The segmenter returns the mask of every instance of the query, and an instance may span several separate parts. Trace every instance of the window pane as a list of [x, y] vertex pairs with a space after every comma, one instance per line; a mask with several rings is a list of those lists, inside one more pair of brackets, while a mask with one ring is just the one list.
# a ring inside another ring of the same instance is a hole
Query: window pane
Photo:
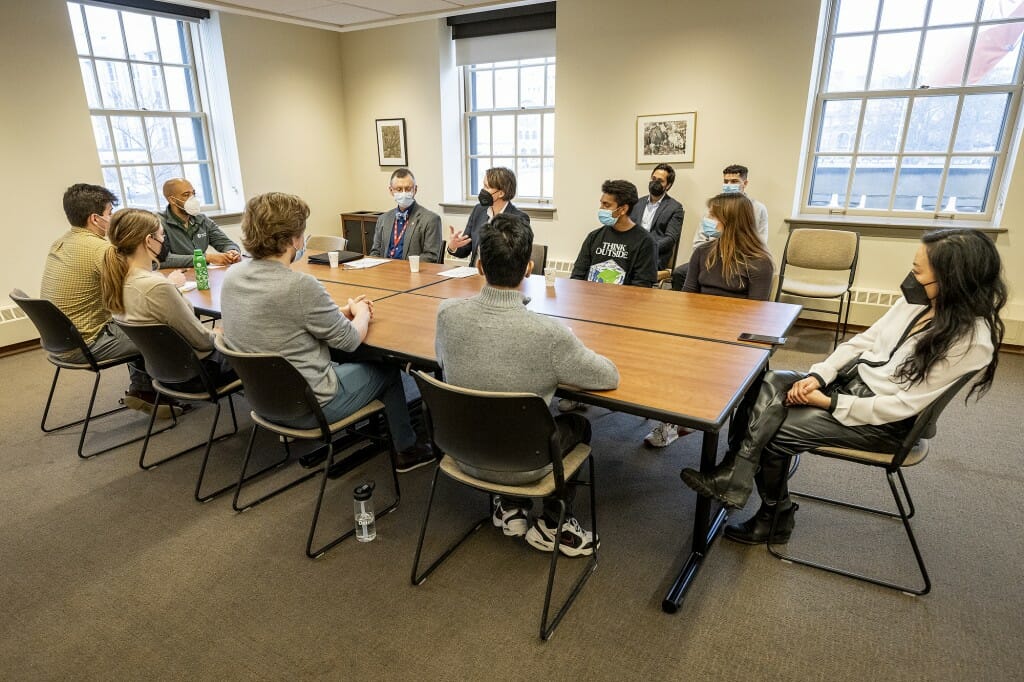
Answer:
[[178, 136], [178, 142], [182, 160], [188, 161], [207, 160], [206, 155], [205, 143], [202, 132], [202, 127], [200, 119], [180, 118], [176, 121]]
[[120, 163], [125, 164], [149, 162], [142, 122], [141, 118], [133, 117], [115, 116], [110, 119], [113, 130], [114, 139], [118, 154]]
[[186, 32], [187, 28], [185, 23], [161, 17], [156, 17], [155, 19], [160, 46], [162, 61], [166, 63], [181, 64], [187, 64], [187, 48], [185, 47], [187, 36]]
[[490, 130], [491, 120], [491, 116], [474, 116], [469, 119], [469, 154], [474, 155], [489, 155], [491, 152], [491, 135]]
[[855, 169], [850, 201], [851, 207], [862, 209], [879, 209], [888, 210], [896, 164], [895, 157], [868, 156], [858, 158]]
[[136, 102], [133, 92], [127, 64], [123, 62], [116, 62], [97, 60], [95, 64], [104, 108], [113, 109], [136, 109]]
[[940, 25], [960, 23], [970, 23], [975, 20], [979, 4], [978, 0], [932, 0], [931, 8], [928, 25]]
[[521, 97], [520, 106], [525, 107], [543, 107], [545, 102], [544, 87], [545, 79], [544, 70], [544, 66], [525, 68], [521, 70]]
[[517, 178], [517, 196], [539, 198], [541, 189], [540, 166], [540, 159], [536, 158], [519, 158], [516, 172]]
[[495, 116], [492, 120], [492, 141], [494, 154], [511, 155], [515, 154], [515, 119], [514, 115], [508, 115], [506, 116]]
[[878, 35], [869, 88], [873, 90], [884, 89], [904, 89], [911, 86], [921, 37], [920, 31], [912, 31], [889, 34]]
[[956, 28], [950, 29], [931, 30], [926, 33], [917, 86], [925, 85], [931, 87], [958, 86], [962, 84], [966, 59], [972, 33], [972, 28]]
[[543, 141], [542, 152], [544, 155], [553, 156], [554, 152], [555, 118], [554, 114], [544, 114], [543, 119]]
[[[984, 212], [995, 164], [993, 157], [952, 157], [944, 194], [943, 207], [960, 212]], [[951, 205], [950, 198], [955, 198]]]
[[496, 157], [492, 159], [492, 163], [493, 167], [504, 167], [515, 170], [516, 165], [516, 159], [509, 157], [510, 158], [500, 157]]
[[965, 97], [960, 117], [954, 150], [959, 152], [970, 151], [996, 151], [1000, 148], [1001, 136], [1009, 98], [1008, 94], [1000, 94], [973, 95]]
[[546, 60], [545, 58], [534, 58], [530, 59], [524, 59], [519, 62], [523, 66], [539, 64], [543, 64]]
[[92, 122], [94, 135], [101, 165], [115, 164], [116, 162], [107, 121], [106, 116], [92, 116]]
[[129, 59], [148, 61], [158, 61], [159, 57], [156, 37], [151, 16], [129, 12], [123, 12], [122, 18], [128, 50]]
[[132, 64], [132, 70], [140, 108], [152, 111], [164, 111], [168, 109], [167, 99], [161, 74], [161, 67], [153, 64]]
[[868, 70], [868, 63], [872, 41], [872, 36], [860, 36], [835, 39], [826, 88], [827, 92], [852, 91], [863, 91]]
[[1014, 11], [1018, 9], [1021, 0], [985, 0], [981, 17], [983, 21], [1004, 19], [1012, 16]]
[[553, 158], [544, 158], [542, 163], [543, 169], [542, 196], [545, 198], [549, 198], [553, 197], [554, 166], [554, 162]]
[[124, 205], [133, 207], [157, 209], [157, 197], [149, 166], [139, 167], [122, 167], [122, 173], [125, 189]]
[[160, 165], [154, 166], [154, 172], [157, 190], [158, 190], [162, 202], [163, 193], [162, 189], [164, 184], [169, 180], [184, 177], [184, 172], [181, 164], [172, 164], [168, 165]]
[[471, 181], [470, 186], [470, 196], [476, 196], [482, 187], [485, 170], [491, 167], [491, 159], [486, 157], [470, 159], [470, 171], [469, 176]]
[[86, 92], [88, 105], [90, 109], [102, 107], [101, 106], [91, 59], [80, 59], [80, 67]]
[[954, 96], [916, 98], [914, 102], [908, 130], [905, 151], [924, 152], [947, 152], [958, 98]]
[[904, 157], [900, 170], [900, 176], [897, 184], [894, 208], [900, 210], [934, 211], [936, 206], [936, 197], [944, 163], [944, 157]]
[[817, 151], [836, 152], [843, 152], [852, 151], [861, 107], [861, 100], [838, 100], [826, 102], [821, 125], [821, 129], [818, 142]]
[[82, 15], [82, 9], [81, 5], [69, 3], [68, 8], [72, 26], [76, 47], [78, 54], [85, 55], [90, 54], [84, 21]]
[[192, 184], [200, 201], [201, 205], [205, 206], [214, 204], [216, 200], [213, 190], [212, 178], [209, 165], [205, 164], [185, 164], [185, 177]]
[[104, 186], [119, 198], [123, 197], [117, 168], [111, 167], [102, 168]]
[[493, 71], [474, 71], [471, 76], [472, 82], [472, 93], [470, 105], [470, 110], [473, 111], [484, 109], [491, 109], [494, 107], [493, 96]]
[[495, 84], [494, 83], [495, 95], [495, 108], [517, 108], [519, 100], [518, 83], [518, 71], [514, 69], [502, 69], [494, 72]]
[[163, 67], [166, 80], [168, 99], [168, 109], [174, 111], [198, 111], [193, 95], [191, 72], [185, 67]]
[[810, 195], [808, 201], [809, 205], [816, 206], [838, 206], [845, 203], [845, 198], [850, 170], [851, 158], [847, 156], [827, 156], [816, 158], [812, 175]]
[[888, 99], [868, 100], [866, 106], [859, 147], [860, 152], [898, 152], [906, 113], [907, 99], [903, 98], [886, 98]]
[[158, 118], [146, 118], [146, 125], [150, 148], [151, 157], [153, 162], [179, 161], [179, 155], [174, 130], [173, 120], [167, 116]]
[[555, 107], [555, 65], [551, 64], [547, 68], [546, 106], [551, 107]]
[[513, 60], [507, 61], [495, 62], [493, 66], [496, 68], [509, 67], [515, 67], [519, 65], [519, 60]]
[[880, 24], [880, 30], [919, 27], [924, 25], [925, 12], [927, 0], [884, 0]]
[[1008, 84], [1014, 82], [1018, 57], [1022, 45], [1021, 36], [1024, 31], [1024, 21], [981, 28], [976, 42], [967, 81], [969, 85]]
[[845, 33], [874, 30], [875, 26], [878, 7], [878, 0], [841, 0], [837, 24], [836, 33]]
[[518, 142], [517, 154], [524, 155], [540, 155], [541, 151], [541, 115], [537, 114], [531, 115], [519, 115], [518, 120], [517, 142]]
[[89, 5], [85, 5], [84, 9], [94, 55], [102, 57], [125, 58], [125, 53], [120, 25], [118, 11]]

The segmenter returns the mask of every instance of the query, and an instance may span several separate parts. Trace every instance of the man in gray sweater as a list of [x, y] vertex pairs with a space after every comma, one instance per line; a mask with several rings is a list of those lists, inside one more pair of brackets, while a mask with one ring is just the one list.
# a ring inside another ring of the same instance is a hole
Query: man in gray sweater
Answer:
[[[450, 299], [441, 303], [437, 318], [436, 351], [447, 383], [476, 390], [536, 393], [549, 403], [559, 383], [590, 390], [609, 390], [618, 386], [618, 370], [610, 360], [589, 350], [561, 323], [528, 310], [518, 286], [532, 271], [532, 229], [515, 215], [500, 214], [480, 230], [477, 267], [487, 281], [480, 294], [468, 299]], [[524, 537], [531, 546], [549, 552], [553, 550], [558, 516], [558, 504], [545, 499], [544, 513], [528, 521], [530, 498], [495, 497], [492, 521], [506, 536]], [[561, 551], [568, 556], [591, 555], [600, 540], [582, 528], [570, 512], [561, 530]], [[589, 421], [579, 413], [555, 416], [563, 454], [582, 442], [589, 443], [591, 432]], [[493, 482], [517, 485], [539, 480], [549, 472], [551, 467], [495, 478], [493, 471], [486, 474], [459, 463], [467, 473]]]

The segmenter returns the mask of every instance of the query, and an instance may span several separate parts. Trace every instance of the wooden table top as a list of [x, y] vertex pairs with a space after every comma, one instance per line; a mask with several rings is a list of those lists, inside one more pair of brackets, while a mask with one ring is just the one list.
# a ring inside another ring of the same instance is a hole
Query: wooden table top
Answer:
[[[769, 355], [768, 350], [583, 321], [558, 320], [567, 325], [586, 346], [612, 360], [620, 370], [620, 385], [616, 390], [599, 392], [559, 391], [566, 394], [580, 395], [589, 403], [696, 428], [719, 430], [727, 419], [736, 399], [757, 376]], [[437, 309], [443, 299], [409, 294], [398, 294], [377, 303], [366, 344], [396, 358], [436, 366], [435, 340]], [[671, 362], [659, 363], [655, 369], [652, 358], [672, 358]]]
[[[739, 343], [737, 336], [744, 332], [782, 337], [786, 335], [799, 314], [802, 307], [798, 305], [626, 286], [618, 286], [558, 277], [553, 287], [546, 286], [544, 277], [534, 274], [519, 287], [531, 300], [528, 306], [531, 310], [551, 316], [712, 340]], [[476, 275], [468, 278], [450, 278], [415, 291], [418, 295], [442, 298], [463, 298], [478, 294], [485, 282], [483, 277]], [[767, 347], [754, 343], [754, 347]]]
[[451, 268], [447, 265], [432, 263], [421, 263], [419, 272], [411, 273], [407, 260], [393, 260], [371, 268], [359, 269], [346, 268], [342, 265], [337, 268], [309, 263], [304, 259], [291, 265], [293, 270], [309, 274], [324, 282], [335, 282], [400, 292], [410, 291], [445, 280], [435, 273]]

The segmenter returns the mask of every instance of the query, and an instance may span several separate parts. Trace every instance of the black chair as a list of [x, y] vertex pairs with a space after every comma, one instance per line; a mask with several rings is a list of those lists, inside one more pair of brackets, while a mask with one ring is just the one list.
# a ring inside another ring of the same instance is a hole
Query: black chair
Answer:
[[[595, 539], [597, 531], [593, 460], [589, 445], [581, 444], [563, 458], [560, 451], [557, 429], [548, 406], [540, 396], [524, 393], [494, 393], [457, 388], [417, 371], [413, 373], [423, 398], [425, 421], [436, 452], [445, 453], [433, 476], [430, 495], [417, 546], [411, 578], [412, 585], [420, 585], [448, 556], [477, 530], [491, 521], [491, 495], [507, 495], [544, 498], [554, 495], [559, 500], [560, 511], [557, 528], [561, 528], [566, 516], [568, 485], [587, 485], [590, 489], [590, 514]], [[487, 493], [487, 513], [423, 571], [419, 572], [421, 554], [440, 473], [461, 484]], [[550, 563], [540, 627], [540, 638], [547, 641], [596, 567], [598, 559], [597, 548], [585, 563], [568, 596], [549, 622], [549, 609], [559, 553], [560, 533], [557, 533]], [[473, 477], [460, 469], [457, 460], [477, 468], [503, 472], [530, 471], [550, 464], [553, 471], [539, 481], [518, 486], [496, 484]], [[589, 466], [589, 479], [584, 481], [568, 481], [586, 462]]]
[[[952, 399], [977, 373], [973, 372], [962, 376], [917, 416], [910, 431], [894, 452], [878, 452], [826, 446], [813, 449], [808, 453], [883, 469], [897, 508], [896, 512], [856, 504], [827, 497], [792, 491], [793, 496], [816, 500], [838, 506], [901, 520], [914, 553], [924, 586], [919, 588], [905, 586], [785, 553], [769, 540], [768, 548], [772, 555], [783, 560], [823, 570], [914, 595], [925, 595], [931, 590], [931, 583], [924, 561], [911, 527], [910, 520], [914, 515], [915, 509], [902, 469], [922, 462], [930, 450], [930, 440], [936, 434], [936, 423], [941, 413]], [[769, 536], [773, 536], [779, 512], [777, 508]], [[897, 478], [906, 502], [906, 508], [896, 485]]]
[[[215, 346], [229, 361], [241, 380], [246, 397], [253, 409], [251, 415], [254, 423], [232, 503], [234, 511], [245, 511], [319, 474], [321, 478], [306, 545], [306, 555], [310, 558], [317, 558], [356, 532], [354, 527], [313, 549], [313, 543], [317, 528], [328, 478], [341, 473], [335, 465], [335, 433], [354, 432], [366, 439], [385, 444], [383, 449], [375, 446], [357, 451], [338, 464], [350, 470], [383, 453], [387, 454], [395, 492], [394, 501], [375, 514], [379, 518], [393, 511], [400, 502], [400, 490], [395, 464], [395, 453], [387, 426], [383, 422], [384, 404], [375, 399], [348, 417], [329, 424], [310, 385], [296, 368], [279, 354], [245, 353], [228, 349], [222, 337], [215, 339]], [[289, 440], [319, 440], [328, 451], [322, 467], [300, 476], [251, 501], [239, 505], [239, 498], [244, 484], [261, 473], [286, 462], [290, 457]], [[260, 427], [280, 436], [286, 453], [284, 458], [247, 477], [246, 473], [253, 453], [256, 435]], [[309, 416], [314, 415], [319, 426], [309, 429], [293, 428], [279, 423]], [[370, 424], [377, 422], [377, 429], [357, 431], [355, 427], [364, 421]]]
[[[189, 342], [173, 329], [163, 324], [134, 324], [115, 320], [116, 324], [125, 332], [142, 354], [157, 394], [157, 399], [139, 458], [139, 466], [145, 471], [206, 445], [194, 493], [196, 501], [205, 502], [234, 487], [234, 483], [210, 493], [202, 494], [202, 487], [213, 443], [236, 434], [238, 427], [232, 396], [243, 388], [241, 382], [235, 377], [216, 383], [210, 376]], [[206, 440], [150, 463], [145, 461], [158, 406], [163, 396], [179, 400], [198, 402], [205, 401], [215, 405], [214, 417]], [[221, 411], [221, 400], [227, 397], [233, 426], [232, 431], [215, 437]], [[173, 385], [192, 382], [197, 390], [183, 390]]]
[[[19, 288], [8, 294], [32, 322], [40, 335], [42, 348], [48, 353], [47, 359], [56, 367], [40, 424], [43, 433], [50, 433], [83, 424], [77, 450], [79, 458], [86, 459], [141, 440], [147, 436], [139, 436], [87, 454], [83, 450], [89, 426], [92, 420], [128, 409], [124, 405], [98, 414], [92, 414], [102, 371], [140, 359], [139, 353], [98, 361], [90, 351], [78, 330], [67, 316], [51, 300], [31, 298]], [[46, 423], [61, 369], [91, 371], [95, 376], [92, 389], [84, 418], [57, 426], [47, 427]], [[60, 356], [79, 350], [85, 358], [85, 362], [73, 362], [65, 360]]]

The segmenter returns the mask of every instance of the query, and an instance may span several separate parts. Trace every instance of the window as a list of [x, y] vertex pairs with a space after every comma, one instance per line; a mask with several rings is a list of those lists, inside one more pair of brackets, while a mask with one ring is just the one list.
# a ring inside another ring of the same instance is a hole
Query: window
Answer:
[[831, 0], [804, 177], [802, 205], [809, 212], [887, 216], [992, 219], [998, 214], [996, 196], [1009, 178], [1006, 166], [1015, 136], [1021, 97], [1021, 36], [1024, 31], [1024, 0]]
[[464, 66], [464, 134], [467, 169], [466, 198], [475, 198], [482, 186], [484, 173], [489, 167], [502, 166], [511, 168], [517, 175], [517, 199], [548, 203], [553, 197], [554, 175], [554, 133], [555, 59], [551, 57], [476, 64]]
[[161, 189], [166, 180], [183, 176], [192, 183], [205, 210], [220, 207], [211, 142], [209, 117], [203, 106], [202, 57], [198, 35], [198, 21], [72, 2], [68, 6], [105, 186], [119, 196], [126, 206], [161, 210], [165, 204]]

